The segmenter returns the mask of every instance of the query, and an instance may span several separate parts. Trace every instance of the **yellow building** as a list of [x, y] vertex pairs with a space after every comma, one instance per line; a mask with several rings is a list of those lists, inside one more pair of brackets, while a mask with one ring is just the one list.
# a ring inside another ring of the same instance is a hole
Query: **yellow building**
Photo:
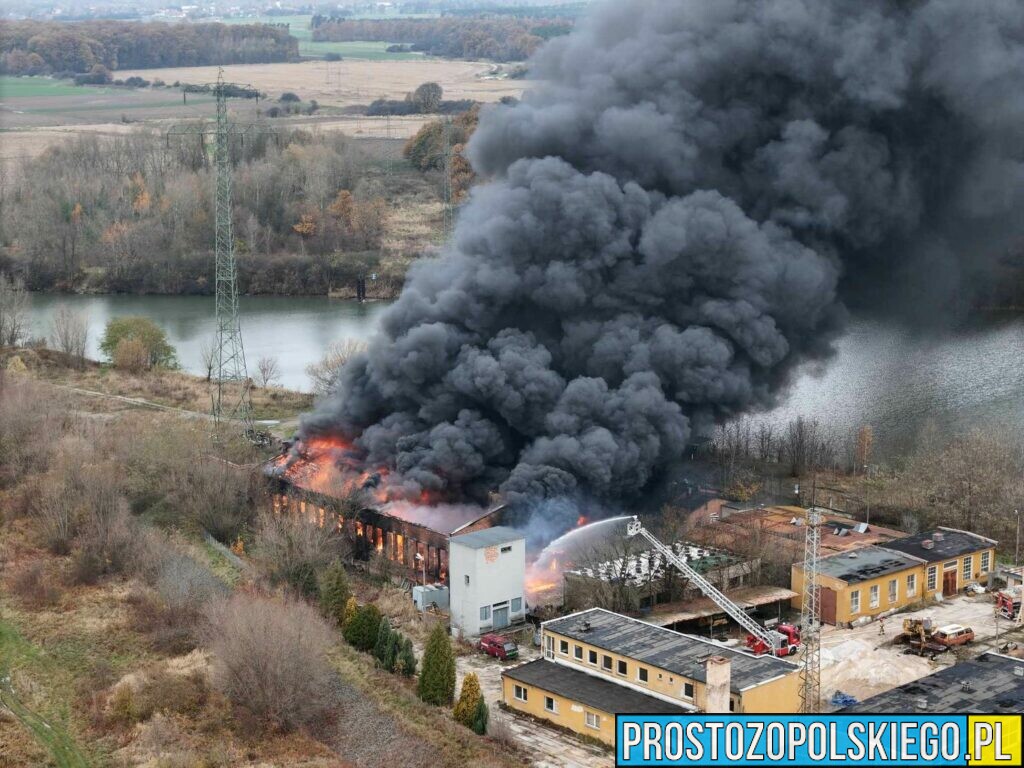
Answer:
[[666, 705], [675, 713], [693, 711], [752, 713], [793, 713], [799, 711], [799, 676], [796, 664], [771, 656], [758, 656], [690, 635], [685, 635], [596, 607], [542, 624], [543, 660], [506, 670], [503, 674], [503, 700], [508, 707], [613, 744], [615, 714], [661, 711]]
[[[866, 547], [821, 559], [819, 565], [820, 606], [822, 622], [841, 625], [892, 611], [898, 611], [941, 594], [946, 597], [953, 596], [970, 584], [985, 580], [995, 565], [995, 541], [978, 535], [949, 528], [938, 529], [889, 541], [882, 545]], [[801, 607], [804, 579], [802, 565], [793, 565], [790, 588], [801, 596], [794, 599], [794, 607]]]

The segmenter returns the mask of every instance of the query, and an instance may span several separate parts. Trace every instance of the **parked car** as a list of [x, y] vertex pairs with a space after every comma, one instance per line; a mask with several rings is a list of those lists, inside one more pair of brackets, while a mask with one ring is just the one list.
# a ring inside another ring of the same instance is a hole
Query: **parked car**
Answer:
[[936, 643], [949, 647], [967, 644], [974, 640], [975, 635], [971, 628], [956, 624], [952, 624], [938, 628], [932, 635], [931, 640]]
[[518, 658], [518, 647], [515, 642], [503, 636], [495, 634], [487, 634], [482, 636], [479, 642], [479, 648], [489, 655], [504, 660]]

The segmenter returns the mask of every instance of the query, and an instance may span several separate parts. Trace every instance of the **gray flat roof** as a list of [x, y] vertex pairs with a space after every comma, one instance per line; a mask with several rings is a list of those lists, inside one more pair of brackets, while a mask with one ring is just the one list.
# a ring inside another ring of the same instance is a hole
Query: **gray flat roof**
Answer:
[[[824, 575], [839, 579], [850, 585], [904, 570], [911, 567], [920, 565], [920, 561], [912, 556], [877, 546], [869, 546], [822, 558], [819, 562], [819, 572]], [[887, 547], [892, 542], [886, 542]]]
[[686, 714], [688, 710], [662, 700], [566, 666], [542, 659], [538, 659], [503, 671], [504, 676], [611, 714]]
[[[993, 547], [996, 543], [992, 540], [970, 532], [941, 527], [937, 529], [884, 542], [886, 548], [904, 553], [932, 562], [957, 557]], [[925, 541], [931, 541], [930, 549], [924, 546]]]
[[796, 671], [796, 665], [770, 655], [758, 656], [697, 637], [680, 633], [599, 608], [595, 608], [543, 623], [545, 629], [677, 674], [683, 677], [701, 682], [705, 682], [705, 661], [709, 656], [718, 655], [729, 659], [731, 663], [731, 691], [737, 692]]
[[517, 541], [526, 538], [521, 532], [506, 526], [497, 526], [465, 534], [456, 535], [452, 537], [451, 542], [473, 549], [479, 549]]
[[906, 684], [839, 711], [843, 713], [910, 713], [921, 711], [940, 713], [1016, 714], [1024, 711], [1024, 660], [992, 652], [988, 652], [975, 659], [962, 661], [911, 683]]

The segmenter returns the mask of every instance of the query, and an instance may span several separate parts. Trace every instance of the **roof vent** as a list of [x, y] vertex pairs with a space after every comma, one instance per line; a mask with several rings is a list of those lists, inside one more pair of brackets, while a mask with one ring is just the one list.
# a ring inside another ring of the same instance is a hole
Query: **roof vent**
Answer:
[[922, 697], [916, 700], [916, 708], [920, 710], [928, 710], [928, 704], [927, 699]]
[[867, 533], [870, 529], [868, 523], [861, 523], [856, 526], [856, 531], [862, 534]]
[[582, 624], [581, 630], [584, 632], [589, 632], [591, 629], [591, 623], [588, 621], [584, 621]]
[[966, 680], [961, 682], [961, 690], [964, 692], [971, 692], [972, 688], [970, 681]]
[[934, 548], [934, 541], [930, 539], [926, 539], [921, 542], [922, 549], [930, 550]]
[[941, 531], [936, 531], [933, 535], [933, 540], [936, 541], [940, 541], [944, 540], [944, 533]]
[[848, 555], [849, 559], [854, 559], [858, 558], [858, 554], [855, 552], [851, 551]]
[[1014, 669], [1014, 674], [1019, 677], [1024, 677], [1024, 666], [1016, 666]]

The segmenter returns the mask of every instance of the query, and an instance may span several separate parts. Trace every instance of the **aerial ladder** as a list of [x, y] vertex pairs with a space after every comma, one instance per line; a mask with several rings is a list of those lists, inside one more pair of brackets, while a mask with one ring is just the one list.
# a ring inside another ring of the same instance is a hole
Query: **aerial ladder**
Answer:
[[797, 652], [801, 643], [799, 628], [790, 624], [782, 623], [771, 629], [762, 626], [716, 587], [645, 528], [635, 515], [627, 525], [627, 537], [642, 536], [666, 561], [671, 563], [738, 624], [749, 633], [745, 644], [756, 654], [772, 653], [777, 656], [790, 656]]

